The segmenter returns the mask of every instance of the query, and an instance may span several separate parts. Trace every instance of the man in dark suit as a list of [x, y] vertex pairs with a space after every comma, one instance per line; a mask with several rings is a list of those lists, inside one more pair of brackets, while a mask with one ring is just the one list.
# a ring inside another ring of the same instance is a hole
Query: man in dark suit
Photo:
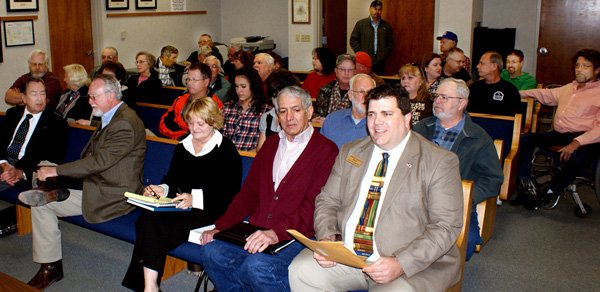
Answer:
[[111, 75], [98, 75], [90, 85], [88, 94], [94, 115], [101, 116], [102, 123], [83, 150], [80, 160], [51, 167], [42, 167], [36, 172], [41, 182], [53, 177], [64, 176], [83, 180], [83, 190], [70, 189], [61, 191], [45, 192], [36, 189], [20, 194], [19, 199], [23, 202], [32, 206], [31, 210], [33, 239], [33, 260], [41, 264], [41, 268], [28, 284], [37, 288], [42, 289], [63, 278], [61, 243], [57, 217], [81, 215], [90, 223], [100, 223], [128, 213], [135, 208], [127, 203], [123, 195], [126, 191], [138, 193], [142, 191], [142, 173], [146, 147], [144, 126], [134, 111], [121, 101], [120, 83]]
[[32, 173], [40, 162], [46, 160], [55, 163], [61, 163], [64, 157], [67, 139], [67, 124], [63, 119], [53, 114], [52, 109], [46, 110], [46, 94], [44, 80], [30, 76], [24, 83], [25, 87], [23, 98], [24, 105], [8, 109], [5, 119], [0, 128], [0, 166], [2, 170], [0, 177], [0, 191], [14, 186], [31, 187]]
[[318, 240], [342, 240], [345, 246], [365, 258], [369, 266], [359, 269], [335, 263], [307, 249], [301, 252], [290, 265], [289, 276], [292, 291], [339, 291], [368, 289], [375, 291], [442, 291], [460, 279], [460, 255], [455, 243], [462, 225], [463, 203], [459, 165], [456, 155], [437, 146], [410, 130], [412, 118], [408, 94], [403, 88], [383, 85], [370, 90], [367, 99], [367, 127], [371, 136], [344, 145], [339, 154], [327, 182], [316, 199], [314, 219], [315, 235]]

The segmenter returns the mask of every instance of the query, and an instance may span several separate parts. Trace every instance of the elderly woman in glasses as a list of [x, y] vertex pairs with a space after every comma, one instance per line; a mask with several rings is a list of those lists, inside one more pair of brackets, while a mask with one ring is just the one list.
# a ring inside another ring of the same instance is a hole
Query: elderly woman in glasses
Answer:
[[400, 68], [399, 73], [401, 86], [409, 93], [410, 103], [411, 103], [412, 121], [412, 125], [413, 125], [425, 118], [433, 115], [433, 99], [427, 88], [423, 74], [420, 68], [417, 64], [406, 64]]
[[160, 103], [160, 94], [162, 86], [162, 83], [159, 78], [158, 73], [153, 67], [157, 59], [150, 53], [142, 51], [136, 54], [136, 66], [138, 74], [132, 76], [127, 80], [126, 85], [129, 89], [124, 93], [124, 100], [131, 108], [135, 109], [137, 107], [135, 103], [139, 101], [151, 103]]
[[186, 84], [187, 92], [175, 99], [174, 103], [161, 118], [159, 126], [159, 133], [170, 139], [180, 140], [184, 138], [188, 135], [189, 131], [188, 125], [184, 118], [184, 112], [194, 100], [202, 98], [212, 99], [220, 108], [224, 107], [222, 101], [215, 95], [209, 95], [208, 87], [211, 79], [211, 71], [209, 66], [203, 63], [194, 63], [188, 69], [188, 75]]
[[[167, 252], [187, 241], [190, 230], [209, 225], [222, 215], [240, 188], [242, 172], [241, 159], [233, 143], [218, 131], [223, 125], [223, 117], [217, 104], [211, 98], [199, 98], [190, 103], [183, 115], [191, 133], [175, 147], [169, 170], [163, 179], [161, 185], [150, 185], [145, 188], [144, 195], [148, 196], [152, 195], [167, 196], [177, 202], [177, 208], [192, 208], [192, 212], [169, 212], [157, 213], [144, 210], [136, 223], [136, 240], [130, 265], [122, 282], [123, 286], [138, 291], [158, 291]], [[203, 204], [203, 209], [197, 208]]]

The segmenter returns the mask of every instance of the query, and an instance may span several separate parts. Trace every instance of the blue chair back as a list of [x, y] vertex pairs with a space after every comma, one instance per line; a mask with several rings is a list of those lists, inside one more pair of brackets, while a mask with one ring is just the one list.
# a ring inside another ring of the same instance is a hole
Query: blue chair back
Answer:
[[138, 115], [143, 122], [145, 127], [151, 131], [158, 136], [161, 136], [159, 130], [159, 125], [161, 118], [168, 110], [169, 106], [152, 104], [142, 103], [138, 102], [136, 111]]
[[70, 123], [68, 133], [68, 140], [65, 158], [65, 162], [71, 162], [80, 159], [81, 152], [85, 146], [91, 138], [95, 130], [95, 128], [91, 126], [83, 126], [72, 123]]
[[[494, 115], [486, 114], [470, 113], [472, 121], [483, 128], [493, 140], [499, 139], [504, 141], [504, 145], [502, 153], [502, 161], [506, 157], [511, 150], [511, 146], [516, 142], [518, 147], [518, 138], [520, 137], [521, 121], [521, 114], [514, 115], [516, 117]], [[517, 136], [516, 141], [513, 142], [515, 135]]]
[[168, 170], [173, 154], [177, 141], [163, 138], [152, 137], [148, 136], [146, 139], [146, 154], [144, 162], [144, 180], [148, 179], [149, 182], [153, 184], [159, 184]]

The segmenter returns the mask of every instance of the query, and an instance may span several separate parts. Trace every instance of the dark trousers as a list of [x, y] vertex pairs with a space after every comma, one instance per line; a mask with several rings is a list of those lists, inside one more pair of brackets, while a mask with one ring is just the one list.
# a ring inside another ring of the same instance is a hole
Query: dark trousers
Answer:
[[[521, 136], [520, 149], [520, 156], [518, 166], [518, 178], [521, 180], [529, 179], [531, 175], [533, 153], [536, 147], [547, 149], [553, 146], [565, 146], [572, 142], [574, 138], [578, 137], [583, 132], [573, 133], [562, 133], [551, 131], [542, 133], [530, 133]], [[571, 184], [577, 175], [599, 155], [600, 148], [600, 144], [596, 143], [582, 146], [573, 153], [568, 161], [562, 162], [560, 171], [555, 175], [550, 183], [550, 188], [555, 192], [562, 192], [564, 188]]]
[[163, 273], [167, 253], [188, 240], [189, 231], [198, 228], [208, 225], [203, 218], [199, 210], [193, 210], [190, 212], [171, 212], [157, 213], [145, 210], [136, 222], [136, 240], [130, 264], [122, 283], [123, 286], [136, 291], [144, 291], [144, 284], [143, 267], [149, 268], [158, 272], [158, 285]]

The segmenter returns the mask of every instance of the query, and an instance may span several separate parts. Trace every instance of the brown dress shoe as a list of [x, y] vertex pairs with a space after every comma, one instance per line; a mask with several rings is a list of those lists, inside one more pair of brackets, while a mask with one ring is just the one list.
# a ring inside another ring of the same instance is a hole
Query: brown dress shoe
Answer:
[[63, 201], [67, 199], [70, 194], [68, 189], [57, 189], [51, 190], [34, 189], [20, 193], [18, 197], [21, 202], [30, 206], [35, 207], [42, 206], [47, 204], [51, 202], [59, 201]]
[[63, 277], [62, 260], [51, 263], [41, 264], [40, 268], [36, 274], [27, 284], [34, 287], [42, 290], [54, 283], [60, 281]]

